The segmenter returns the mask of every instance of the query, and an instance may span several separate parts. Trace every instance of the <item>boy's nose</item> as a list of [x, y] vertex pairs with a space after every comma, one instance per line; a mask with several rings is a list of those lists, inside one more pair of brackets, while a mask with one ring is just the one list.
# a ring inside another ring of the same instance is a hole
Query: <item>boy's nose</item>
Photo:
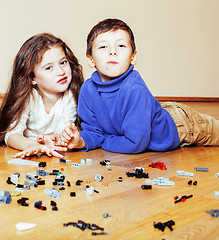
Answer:
[[117, 56], [117, 53], [115, 52], [110, 52], [110, 55]]
[[109, 55], [112, 56], [117, 56], [118, 55], [116, 49], [115, 48], [111, 48], [109, 52]]

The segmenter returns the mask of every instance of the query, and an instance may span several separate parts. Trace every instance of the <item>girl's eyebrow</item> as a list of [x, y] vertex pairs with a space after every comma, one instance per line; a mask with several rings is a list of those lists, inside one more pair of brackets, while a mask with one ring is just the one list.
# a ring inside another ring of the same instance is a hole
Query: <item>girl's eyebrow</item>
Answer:
[[[45, 66], [50, 65], [54, 62], [51, 62], [47, 63], [40, 68], [42, 68], [47, 67]], [[65, 55], [58, 60], [61, 61], [64, 59], [67, 59], [67, 57]]]

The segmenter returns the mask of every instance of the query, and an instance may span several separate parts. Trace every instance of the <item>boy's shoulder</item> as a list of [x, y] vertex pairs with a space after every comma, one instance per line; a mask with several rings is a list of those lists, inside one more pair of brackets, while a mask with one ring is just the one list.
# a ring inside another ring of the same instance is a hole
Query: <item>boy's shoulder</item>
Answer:
[[130, 72], [128, 76], [124, 79], [123, 86], [124, 87], [133, 88], [133, 87], [137, 88], [140, 87], [147, 88], [145, 81], [143, 80], [140, 74], [137, 70], [134, 70]]

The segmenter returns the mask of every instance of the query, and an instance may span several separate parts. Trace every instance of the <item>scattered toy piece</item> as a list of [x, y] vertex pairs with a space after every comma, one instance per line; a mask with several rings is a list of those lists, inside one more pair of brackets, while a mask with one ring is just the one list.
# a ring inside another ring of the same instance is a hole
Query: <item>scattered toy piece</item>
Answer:
[[136, 171], [132, 173], [128, 172], [126, 173], [127, 177], [144, 178], [149, 178], [149, 174], [147, 173], [142, 172], [145, 170], [142, 168], [135, 168], [134, 170]]
[[159, 170], [167, 170], [166, 166], [165, 166], [164, 162], [163, 162], [157, 161], [159, 162], [151, 162], [149, 165], [149, 167], [161, 169]]
[[75, 197], [76, 196], [76, 192], [71, 192], [70, 195], [71, 197]]
[[99, 174], [98, 173], [95, 177], [95, 180], [99, 182], [100, 181], [103, 179], [103, 178], [104, 177]]
[[11, 196], [9, 191], [0, 191], [0, 204], [6, 203], [4, 204], [10, 204], [11, 200]]
[[193, 177], [194, 175], [194, 173], [187, 172], [183, 171], [177, 171], [176, 174], [180, 176], [186, 176]]
[[17, 185], [15, 183], [11, 181], [11, 177], [8, 177], [8, 179], [6, 181], [7, 184], [12, 185]]
[[103, 166], [110, 165], [110, 161], [109, 160], [105, 160], [99, 163]]
[[80, 186], [83, 181], [84, 180], [77, 180], [76, 183], [77, 186]]
[[46, 211], [44, 210], [48, 209], [44, 206], [42, 206], [42, 201], [37, 201], [36, 203], [35, 201], [34, 207], [40, 210]]
[[215, 197], [219, 196], [219, 191], [214, 191], [214, 195]]
[[169, 220], [169, 221], [163, 223], [159, 222], [158, 223], [154, 222], [154, 228], [158, 228], [159, 230], [164, 231], [166, 226], [167, 227], [172, 231], [173, 231], [173, 230], [172, 226], [176, 224], [175, 223], [173, 220]]
[[219, 210], [217, 209], [213, 209], [209, 211], [205, 211], [211, 215], [211, 216], [217, 218], [215, 217], [219, 217]]
[[37, 225], [33, 223], [19, 222], [16, 224], [16, 229], [20, 230], [21, 231], [30, 229], [36, 226]]
[[61, 197], [60, 193], [58, 193], [58, 189], [54, 188], [50, 189], [52, 190], [46, 189], [43, 191], [51, 197], [55, 197], [54, 198], [60, 199]]
[[30, 199], [28, 198], [22, 197], [21, 199], [17, 200], [17, 204], [18, 203], [22, 206], [28, 206], [30, 205], [25, 202]]
[[155, 177], [153, 180], [149, 179], [145, 180], [146, 183], [155, 184], [161, 186], [172, 186], [176, 184], [174, 182], [169, 180], [169, 178], [159, 177], [156, 179]]
[[152, 189], [152, 185], [141, 185], [141, 188], [144, 190]]
[[71, 163], [71, 160], [67, 160], [62, 158], [60, 158], [60, 162], [65, 163]]
[[76, 167], [77, 168], [81, 167], [81, 164], [77, 163], [72, 163], [72, 167]]
[[174, 198], [175, 202], [173, 203], [184, 202], [189, 198], [193, 197], [193, 195], [190, 195], [186, 196], [188, 195], [184, 195], [180, 197], [176, 196]]
[[197, 171], [201, 171], [208, 172], [210, 170], [207, 168], [195, 167], [194, 169]]
[[104, 213], [103, 216], [104, 218], [111, 217], [111, 215], [107, 213]]
[[57, 205], [55, 201], [51, 201], [51, 204], [50, 204], [52, 207], [53, 212], [54, 211], [58, 211], [58, 209]]

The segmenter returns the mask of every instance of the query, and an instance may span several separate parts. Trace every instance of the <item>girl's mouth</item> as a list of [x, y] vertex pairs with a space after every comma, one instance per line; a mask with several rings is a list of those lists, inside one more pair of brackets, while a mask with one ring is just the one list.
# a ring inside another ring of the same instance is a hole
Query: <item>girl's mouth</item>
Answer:
[[65, 78], [61, 78], [60, 81], [59, 79], [57, 83], [64, 84], [67, 82], [67, 77], [63, 77]]

